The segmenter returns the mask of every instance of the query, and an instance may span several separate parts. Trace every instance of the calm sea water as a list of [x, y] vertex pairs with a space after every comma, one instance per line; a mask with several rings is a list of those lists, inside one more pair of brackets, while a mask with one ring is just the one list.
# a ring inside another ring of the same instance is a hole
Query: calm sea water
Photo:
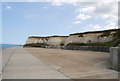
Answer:
[[19, 46], [21, 45], [9, 44], [0, 44], [0, 49], [3, 49], [11, 47]]

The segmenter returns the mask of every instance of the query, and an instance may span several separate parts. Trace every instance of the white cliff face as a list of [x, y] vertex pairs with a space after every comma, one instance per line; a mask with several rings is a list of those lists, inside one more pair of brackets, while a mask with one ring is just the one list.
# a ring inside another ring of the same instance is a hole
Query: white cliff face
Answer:
[[109, 37], [99, 37], [98, 42], [103, 42], [101, 43], [112, 41], [113, 39], [113, 37], [111, 36], [107, 36]]
[[65, 41], [67, 37], [50, 37], [48, 41], [47, 40], [47, 44], [57, 46], [61, 44], [64, 44], [64, 40]]
[[[75, 34], [67, 36], [57, 36], [43, 37], [29, 37], [26, 42], [26, 44], [33, 43], [44, 43], [54, 46], [60, 46], [62, 44], [66, 45], [70, 43], [94, 43], [98, 42], [102, 43], [112, 41], [113, 40], [113, 36], [111, 35], [110, 34], [107, 38], [107, 36], [102, 37], [100, 36], [104, 33], [86, 33], [88, 34], [83, 34], [81, 37], [80, 34]], [[114, 33], [116, 32], [112, 32], [110, 33]]]
[[35, 43], [46, 43], [46, 40], [42, 38], [36, 38], [32, 37], [34, 38], [31, 37], [27, 39], [26, 44]]
[[69, 43], [92, 43], [101, 42], [102, 43], [112, 41], [113, 37], [111, 36], [105, 37], [101, 37], [98, 35], [99, 36], [94, 35], [90, 36], [91, 35], [80, 37], [78, 36], [80, 35], [74, 35], [70, 36], [66, 39], [65, 44], [65, 45]]
[[64, 44], [66, 39], [68, 38], [66, 37], [56, 37], [42, 38], [43, 37], [38, 38], [32, 37], [34, 38], [30, 37], [29, 37], [26, 42], [26, 44], [35, 43], [45, 43], [50, 45], [59, 46], [60, 44]]
[[70, 43], [92, 43], [101, 42], [102, 43], [112, 41], [113, 37], [112, 36], [104, 37], [100, 37], [95, 35], [91, 36], [88, 35], [88, 36], [79, 37], [79, 35], [72, 35], [68, 37], [51, 37], [47, 39], [43, 38], [28, 38], [26, 42], [26, 44], [35, 43], [44, 43], [55, 46], [58, 46], [62, 44], [66, 45]]

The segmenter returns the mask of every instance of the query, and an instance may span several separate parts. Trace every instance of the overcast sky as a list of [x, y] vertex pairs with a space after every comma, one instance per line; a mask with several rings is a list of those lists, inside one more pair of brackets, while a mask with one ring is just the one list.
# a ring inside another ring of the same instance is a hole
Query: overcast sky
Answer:
[[72, 33], [76, 33], [88, 31], [93, 31], [111, 29], [118, 28], [117, 24], [118, 18], [118, 3], [116, 2], [4, 2], [2, 5], [2, 18], [3, 38], [3, 43], [12, 44], [22, 44], [26, 42], [27, 37], [32, 36], [41, 36], [60, 35], [68, 35]]

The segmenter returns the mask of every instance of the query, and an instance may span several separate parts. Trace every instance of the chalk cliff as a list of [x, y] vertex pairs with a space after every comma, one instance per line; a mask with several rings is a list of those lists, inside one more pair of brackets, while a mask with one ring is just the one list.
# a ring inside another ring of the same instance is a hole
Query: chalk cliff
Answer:
[[65, 42], [68, 37], [69, 36], [56, 36], [42, 37], [37, 37], [31, 36], [33, 37], [29, 37], [26, 42], [25, 44], [36, 43], [45, 43], [49, 45], [57, 46], [61, 44], [65, 44]]
[[70, 43], [94, 43], [98, 42], [102, 43], [112, 41], [114, 37], [113, 34], [116, 33], [117, 30], [120, 30], [120, 29], [112, 29], [114, 30], [110, 30], [98, 31], [89, 32], [79, 33], [71, 34], [68, 36], [54, 36], [42, 37], [38, 37], [34, 36], [28, 37], [28, 38], [25, 44], [36, 43], [44, 43], [48, 44], [52, 46], [60, 46], [62, 43], [62, 45], [66, 45]]

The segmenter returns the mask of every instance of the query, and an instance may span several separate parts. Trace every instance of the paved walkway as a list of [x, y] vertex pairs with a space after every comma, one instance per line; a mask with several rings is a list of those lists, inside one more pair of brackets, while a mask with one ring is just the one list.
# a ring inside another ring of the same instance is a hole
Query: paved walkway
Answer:
[[9, 50], [7, 50], [2, 54], [4, 55], [3, 59], [6, 59], [3, 62], [3, 66], [4, 70], [3, 68], [2, 78], [5, 79], [69, 79], [69, 78], [60, 72], [53, 68], [47, 64], [38, 59], [29, 53], [21, 47], [17, 47], [13, 48], [9, 48]]
[[113, 70], [107, 69], [108, 60], [109, 56], [109, 53], [101, 52], [90, 51], [74, 50], [70, 50], [54, 49], [38, 48], [25, 48], [29, 53], [35, 56], [44, 62], [48, 64], [62, 73], [69, 77], [73, 79], [118, 79], [118, 72], [117, 72]]

